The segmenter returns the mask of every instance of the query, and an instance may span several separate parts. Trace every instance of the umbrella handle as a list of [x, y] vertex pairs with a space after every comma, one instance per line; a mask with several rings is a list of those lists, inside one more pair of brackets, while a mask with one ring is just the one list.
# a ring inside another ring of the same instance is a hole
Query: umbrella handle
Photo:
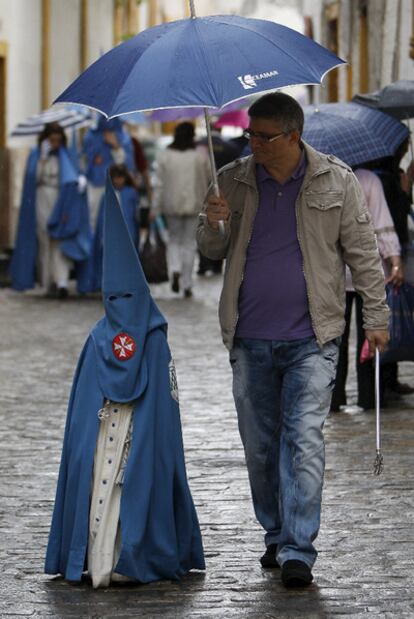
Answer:
[[[210, 119], [207, 108], [204, 108], [204, 113], [207, 135], [208, 148], [209, 156], [212, 178], [213, 187], [215, 195], [218, 197], [220, 196], [216, 166], [215, 167], [214, 153], [211, 132], [210, 123]], [[218, 223], [220, 233], [224, 236], [225, 232], [225, 224], [223, 220], [220, 220]]]

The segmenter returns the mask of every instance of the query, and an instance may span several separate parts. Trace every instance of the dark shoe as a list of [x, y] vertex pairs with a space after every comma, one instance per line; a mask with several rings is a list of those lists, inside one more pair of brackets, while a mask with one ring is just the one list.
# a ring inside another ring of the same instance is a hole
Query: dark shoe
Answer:
[[311, 570], [307, 564], [298, 560], [289, 560], [283, 563], [281, 575], [282, 582], [286, 588], [302, 588], [310, 585], [313, 579]]
[[192, 290], [189, 288], [184, 290], [184, 298], [191, 298], [193, 295]]
[[180, 275], [180, 273], [174, 271], [172, 279], [171, 288], [173, 292], [178, 293], [180, 289], [179, 281]]
[[406, 395], [414, 393], [414, 388], [409, 385], [405, 383], [400, 383], [398, 380], [396, 383], [389, 387], [390, 391], [402, 395]]
[[59, 287], [57, 290], [57, 297], [60, 299], [66, 299], [68, 296], [68, 292], [67, 288], [63, 287]]
[[48, 288], [46, 295], [46, 297], [51, 298], [56, 298], [57, 296], [57, 287], [55, 283], [52, 283]]
[[279, 568], [280, 566], [276, 558], [277, 544], [270, 544], [266, 549], [266, 551], [260, 559], [260, 562], [263, 568]]

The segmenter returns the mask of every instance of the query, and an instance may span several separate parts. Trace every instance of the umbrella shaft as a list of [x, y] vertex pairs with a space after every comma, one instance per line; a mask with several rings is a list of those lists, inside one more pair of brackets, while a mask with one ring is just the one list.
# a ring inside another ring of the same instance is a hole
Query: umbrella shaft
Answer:
[[214, 190], [216, 196], [219, 196], [219, 189], [216, 169], [214, 157], [214, 152], [212, 138], [211, 134], [210, 119], [207, 109], [208, 108], [204, 108], [204, 112], [205, 120], [207, 135], [207, 139], [209, 156]]
[[376, 445], [377, 453], [381, 447], [380, 418], [380, 357], [378, 348], [376, 348], [375, 353], [375, 395], [376, 417]]
[[189, 0], [190, 10], [191, 17], [194, 18], [196, 17], [195, 9], [194, 0]]

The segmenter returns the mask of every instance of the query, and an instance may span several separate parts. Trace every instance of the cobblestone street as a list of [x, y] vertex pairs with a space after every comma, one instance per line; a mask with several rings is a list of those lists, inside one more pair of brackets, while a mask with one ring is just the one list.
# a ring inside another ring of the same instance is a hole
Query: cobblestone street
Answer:
[[[383, 412], [384, 473], [378, 478], [372, 474], [375, 455], [375, 415], [370, 412], [345, 411], [329, 417], [326, 427], [327, 462], [321, 532], [316, 543], [320, 554], [314, 569], [315, 582], [307, 591], [288, 591], [280, 584], [280, 571], [262, 571], [258, 560], [263, 550], [263, 536], [254, 518], [232, 396], [230, 368], [220, 336], [217, 315], [220, 279], [208, 278], [197, 282], [193, 300], [175, 298], [165, 285], [152, 288], [154, 296], [169, 322], [169, 340], [177, 368], [188, 477], [201, 524], [207, 564], [206, 574], [192, 573], [180, 583], [163, 582], [144, 586], [117, 585], [96, 592], [86, 582], [76, 586], [43, 574], [43, 563], [55, 491], [68, 396], [76, 361], [86, 336], [102, 312], [100, 298], [70, 298], [65, 302], [46, 299], [35, 293], [20, 295], [5, 289], [0, 290], [0, 371], [1, 381], [0, 444], [1, 497], [0, 512], [1, 618], [84, 619], [158, 618], [169, 619], [263, 619], [351, 617], [414, 618], [413, 578], [414, 574], [414, 395], [405, 398]], [[401, 364], [401, 381], [414, 383], [412, 364]], [[355, 378], [353, 373], [349, 400], [355, 400]]]

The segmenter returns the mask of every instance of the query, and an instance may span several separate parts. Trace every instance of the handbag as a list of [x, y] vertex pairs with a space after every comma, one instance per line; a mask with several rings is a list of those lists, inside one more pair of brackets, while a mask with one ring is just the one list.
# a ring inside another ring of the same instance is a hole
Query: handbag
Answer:
[[385, 352], [381, 354], [381, 363], [389, 363], [401, 361], [414, 361], [414, 285], [407, 283], [403, 283], [400, 287], [396, 287], [389, 284], [386, 286], [387, 292], [387, 300], [390, 310], [389, 328], [390, 340]]
[[168, 273], [168, 269], [166, 253], [166, 238], [165, 229], [158, 216], [149, 226], [146, 238], [140, 251], [140, 257], [143, 270], [148, 283], [162, 283], [169, 281]]

